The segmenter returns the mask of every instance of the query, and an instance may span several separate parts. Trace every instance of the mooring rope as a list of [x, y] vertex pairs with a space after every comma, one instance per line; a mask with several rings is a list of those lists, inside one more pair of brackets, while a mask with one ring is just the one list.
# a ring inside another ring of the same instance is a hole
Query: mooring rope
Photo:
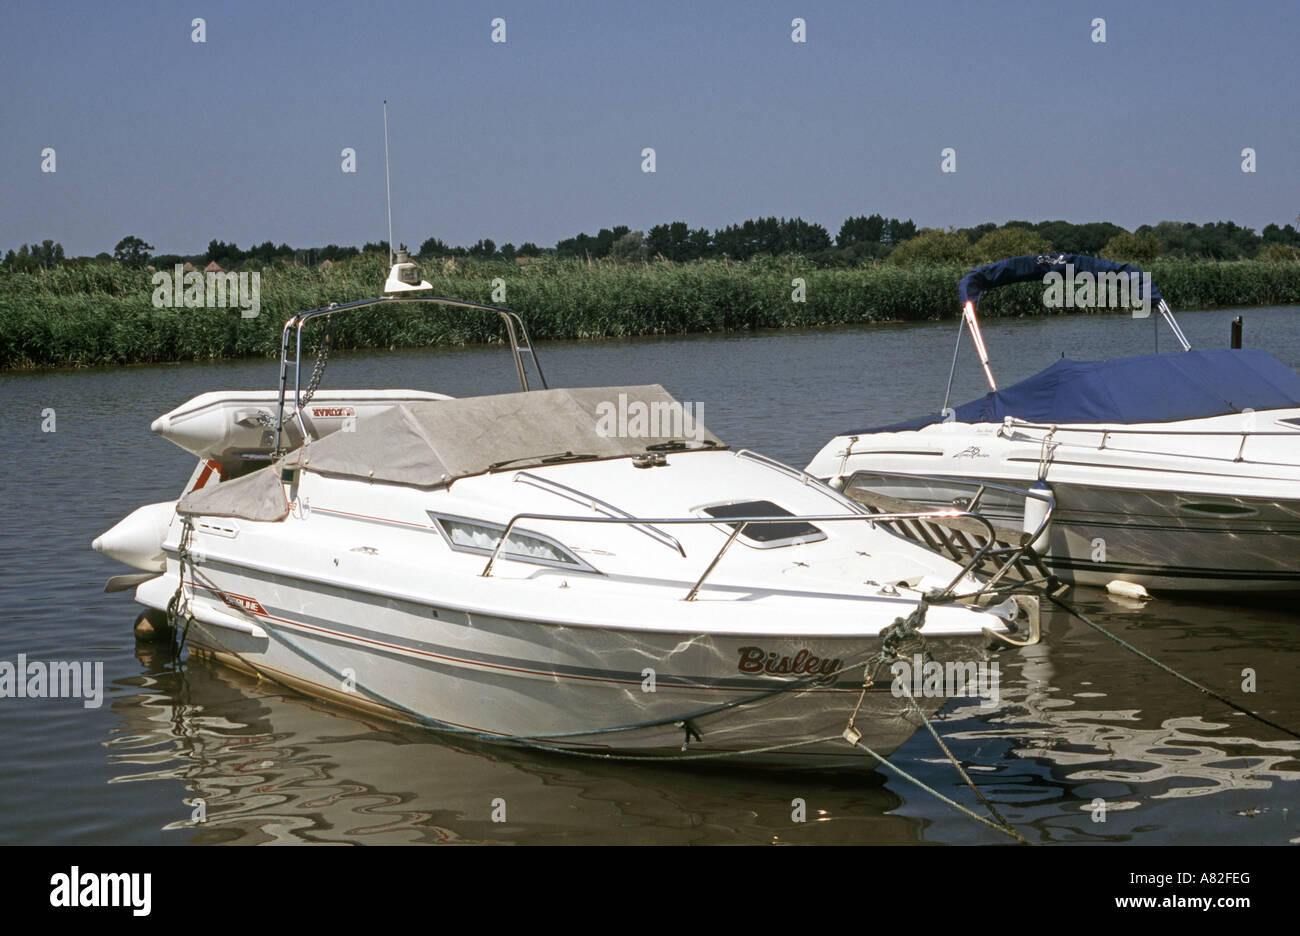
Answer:
[[876, 758], [879, 763], [956, 810], [986, 826], [1016, 839], [1025, 844], [1032, 844], [1010, 825], [1002, 825], [978, 814], [941, 793], [887, 760], [858, 740], [852, 740], [853, 745], [861, 748]]
[[984, 795], [974, 783], [917, 703], [908, 688], [905, 695], [931, 735], [965, 782], [986, 807], [1001, 826], [1014, 832], [1013, 828]]
[[[891, 663], [899, 659], [898, 650], [908, 638], [919, 638], [926, 657], [931, 658], [920, 633], [925, 621], [930, 604], [953, 600], [951, 589], [922, 596], [916, 608], [905, 618], [901, 617], [882, 632], [882, 649], [869, 661], [864, 673], [864, 682], [856, 704], [845, 728], [844, 738], [856, 746], [862, 746], [855, 722], [866, 693], [873, 684], [870, 669], [873, 663]], [[1014, 829], [977, 787], [924, 713], [907, 686], [904, 693], [914, 711], [963, 780], [996, 819], [996, 823], [980, 817], [943, 796], [870, 751], [879, 760], [918, 786], [984, 823], [1014, 837], [1027, 844], [1027, 840]]]
[[[177, 623], [181, 617], [185, 577], [184, 572], [186, 564], [190, 565], [191, 575], [194, 575], [194, 566], [189, 546], [193, 531], [192, 523], [189, 517], [182, 517], [182, 529], [178, 545], [178, 587], [169, 602], [165, 612], [167, 625], [175, 635], [177, 631]], [[179, 634], [179, 642], [176, 647], [175, 659], [179, 667], [180, 651], [184, 648], [188, 635], [190, 625], [195, 619], [186, 600], [184, 610], [184, 627]]]
[[1054, 595], [1048, 594], [1047, 597], [1060, 608], [1081, 621], [1099, 633], [1167, 673], [1195, 688], [1199, 691], [1260, 722], [1300, 740], [1300, 733], [1290, 728], [1272, 721], [1216, 691], [1179, 672], [1112, 633]]

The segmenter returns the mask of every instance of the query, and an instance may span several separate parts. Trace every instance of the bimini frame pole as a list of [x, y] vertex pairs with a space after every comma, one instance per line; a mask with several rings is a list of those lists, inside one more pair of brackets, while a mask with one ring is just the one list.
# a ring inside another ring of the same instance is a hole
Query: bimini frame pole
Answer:
[[1162, 297], [1158, 305], [1158, 309], [1165, 320], [1184, 351], [1190, 350], [1190, 343], [1185, 336], [1181, 328], [1178, 324], [1171, 310]]
[[542, 389], [549, 388], [534, 350], [532, 340], [520, 315], [513, 310], [499, 307], [436, 296], [403, 294], [379, 297], [325, 307], [299, 313], [286, 321], [282, 335], [281, 369], [277, 415], [276, 420], [274, 453], [280, 454], [285, 420], [285, 400], [287, 395], [289, 354], [292, 347], [294, 354], [294, 389], [292, 418], [297, 418], [305, 439], [307, 431], [301, 417], [301, 363], [302, 331], [307, 322], [318, 317], [336, 314], [374, 305], [390, 303], [428, 303], [496, 314], [504, 323], [521, 390], [526, 392], [531, 389], [522, 356], [526, 353], [532, 362]]
[[973, 343], [991, 390], [996, 391], [997, 387], [991, 371], [987, 349], [982, 338], [975, 312], [975, 306], [973, 300], [967, 300], [964, 306], [956, 346], [954, 350], [942, 412], [947, 413], [951, 388], [961, 342], [962, 332], [965, 326], [969, 325]]
[[961, 341], [965, 325], [965, 316], [963, 315], [959, 321], [959, 330], [949, 372], [943, 405], [940, 412], [946, 416], [950, 398], [950, 394], [953, 381], [960, 348]]
[[963, 316], [968, 322], [973, 342], [991, 390], [996, 391], [997, 387], [991, 371], [988, 352], [983, 340], [976, 316], [974, 301], [968, 300], [963, 311]]

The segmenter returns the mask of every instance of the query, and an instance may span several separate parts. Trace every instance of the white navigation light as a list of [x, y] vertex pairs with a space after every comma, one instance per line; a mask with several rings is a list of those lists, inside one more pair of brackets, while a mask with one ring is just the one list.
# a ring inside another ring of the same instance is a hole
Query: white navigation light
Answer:
[[410, 261], [408, 253], [404, 250], [397, 250], [395, 262], [390, 270], [384, 289], [384, 293], [393, 293], [429, 290], [433, 288], [430, 283], [421, 279], [417, 265]]

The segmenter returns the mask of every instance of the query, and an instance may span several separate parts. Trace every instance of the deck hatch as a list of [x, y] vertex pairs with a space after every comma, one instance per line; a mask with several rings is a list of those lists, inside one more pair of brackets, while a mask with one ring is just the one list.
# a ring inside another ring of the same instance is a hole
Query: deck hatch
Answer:
[[[786, 522], [749, 524], [739, 538], [752, 545], [763, 548], [773, 548], [804, 543], [815, 542], [826, 539], [826, 534], [817, 526], [801, 520]], [[709, 506], [702, 508], [702, 513], [724, 520], [734, 517], [794, 517], [791, 512], [773, 502], [765, 500], [755, 500]], [[738, 524], [727, 523], [729, 527], [735, 528]]]

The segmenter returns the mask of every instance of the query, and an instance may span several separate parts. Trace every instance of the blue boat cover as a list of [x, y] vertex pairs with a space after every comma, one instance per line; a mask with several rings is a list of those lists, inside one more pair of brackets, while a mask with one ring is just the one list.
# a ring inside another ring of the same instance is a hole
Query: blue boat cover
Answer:
[[[1052, 272], [1065, 276], [1067, 265], [1072, 266], [1075, 277], [1085, 272], [1095, 276], [1100, 273], [1142, 274], [1141, 270], [1131, 265], [1078, 254], [1043, 254], [1019, 256], [995, 262], [972, 270], [963, 277], [959, 284], [959, 294], [962, 307], [969, 301], [978, 305], [980, 295], [985, 291], [1020, 282], [1035, 280], [1042, 281], [1045, 275]], [[1163, 299], [1158, 289], [1152, 282], [1151, 297], [1153, 302]], [[1140, 289], [1141, 280], [1137, 281]]]
[[[1248, 408], [1257, 411], [1300, 406], [1300, 375], [1266, 351], [1214, 349], [1126, 357], [1103, 361], [1081, 362], [1063, 358], [1035, 376], [955, 408], [956, 420], [962, 423], [1002, 423], [1007, 416], [1035, 423], [1157, 423], [1238, 413]], [[915, 430], [943, 420], [943, 415], [932, 415], [853, 434]]]

